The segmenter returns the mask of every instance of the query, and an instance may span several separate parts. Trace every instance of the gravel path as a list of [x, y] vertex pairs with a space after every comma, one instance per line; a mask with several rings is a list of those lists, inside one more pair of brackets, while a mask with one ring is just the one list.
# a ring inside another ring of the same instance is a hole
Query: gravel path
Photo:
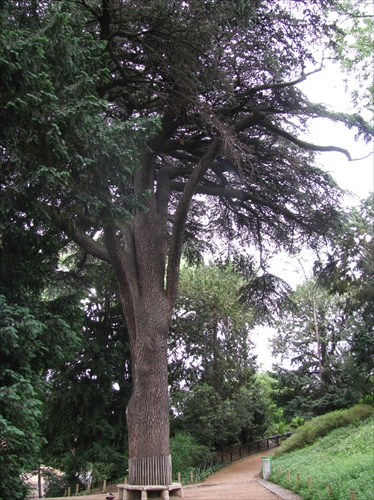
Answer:
[[[201, 483], [184, 486], [183, 491], [183, 499], [206, 500], [275, 500], [279, 499], [288, 500], [301, 500], [301, 497], [292, 492], [267, 481], [261, 480], [261, 471], [262, 465], [261, 458], [264, 453], [260, 453], [239, 460], [211, 475]], [[106, 494], [78, 497], [84, 500], [105, 500]], [[54, 500], [67, 500], [67, 497], [62, 497]], [[117, 492], [113, 491], [116, 500], [118, 499]]]

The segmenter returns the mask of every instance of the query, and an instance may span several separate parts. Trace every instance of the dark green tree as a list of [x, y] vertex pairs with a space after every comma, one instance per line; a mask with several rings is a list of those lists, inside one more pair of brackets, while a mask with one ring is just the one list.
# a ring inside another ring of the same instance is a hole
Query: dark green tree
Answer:
[[116, 479], [125, 475], [127, 460], [127, 430], [123, 423], [123, 418], [131, 393], [130, 357], [128, 337], [119, 303], [113, 288], [113, 278], [107, 265], [96, 266], [88, 259], [84, 270], [75, 277], [76, 283], [89, 283], [90, 289], [84, 293], [84, 316], [79, 349], [52, 370], [49, 375], [49, 388], [44, 401], [43, 422], [43, 434], [47, 441], [43, 451], [45, 459], [48, 463], [65, 472], [65, 479], [72, 487], [78, 482], [88, 479], [93, 470], [105, 468], [109, 471], [107, 479]]
[[[29, 291], [28, 304], [21, 306], [7, 299], [4, 295], [0, 295], [0, 463], [1, 470], [0, 485], [0, 498], [26, 499], [27, 489], [24, 482], [26, 474], [38, 468], [41, 458], [41, 450], [44, 440], [40, 427], [42, 419], [42, 402], [49, 385], [46, 381], [46, 375], [49, 368], [57, 364], [72, 351], [77, 342], [77, 334], [80, 315], [75, 297], [66, 297], [62, 300], [47, 301]], [[28, 285], [24, 276], [20, 285]], [[45, 282], [45, 277], [40, 276], [40, 281]], [[36, 276], [33, 271], [32, 279]]]
[[0, 463], [1, 470], [0, 491], [0, 498], [12, 497], [18, 499], [26, 498], [27, 488], [23, 481], [23, 475], [30, 470], [38, 466], [38, 457], [42, 442], [39, 426], [41, 410], [41, 393], [45, 388], [35, 366], [39, 364], [39, 360], [45, 347], [40, 340], [44, 325], [34, 317], [28, 309], [10, 305], [6, 301], [5, 296], [0, 296], [0, 330], [1, 338], [0, 359], [1, 363], [0, 380]]
[[355, 403], [364, 395], [366, 375], [355, 362], [351, 349], [355, 331], [362, 327], [360, 318], [349, 314], [346, 307], [348, 296], [331, 295], [313, 280], [309, 280], [298, 287], [292, 297], [295, 307], [278, 322], [277, 333], [273, 340], [273, 354], [280, 355], [283, 362], [288, 360], [291, 368], [283, 368], [279, 365], [277, 370], [282, 397], [286, 396], [286, 401], [282, 402], [288, 416], [301, 416], [308, 417], [347, 407]]
[[327, 253], [325, 257], [316, 263], [315, 268], [319, 282], [332, 294], [339, 294], [347, 298], [345, 309], [352, 318], [361, 318], [357, 322], [352, 334], [352, 340], [350, 345], [351, 351], [368, 382], [374, 373], [374, 278], [374, 197], [371, 193], [368, 198], [361, 201], [360, 205], [351, 209], [347, 215], [346, 223], [336, 235], [336, 242]]
[[[316, 47], [330, 48], [337, 26], [327, 19], [328, 9], [337, 5], [333, 0], [290, 3], [267, 1], [203, 2], [171, 2], [164, 0], [115, 2], [78, 0], [71, 2], [32, 2], [28, 5], [2, 2], [2, 34], [5, 50], [2, 56], [1, 113], [2, 182], [8, 203], [16, 203], [20, 212], [23, 200], [33, 200], [28, 212], [46, 225], [56, 225], [89, 254], [112, 265], [130, 339], [133, 390], [127, 413], [129, 436], [129, 474], [131, 483], [171, 483], [167, 365], [167, 340], [177, 294], [180, 258], [187, 236], [205, 233], [204, 221], [223, 238], [236, 239], [243, 245], [258, 247], [263, 265], [269, 243], [291, 251], [302, 244], [314, 245], [334, 229], [338, 221], [339, 189], [328, 175], [313, 165], [315, 151], [340, 151], [350, 159], [349, 153], [340, 147], [314, 145], [299, 139], [298, 135], [311, 118], [323, 116], [356, 128], [358, 134], [368, 140], [372, 131], [360, 117], [333, 113], [321, 105], [310, 103], [296, 86], [321, 64], [313, 56]], [[155, 474], [141, 472], [156, 463]], [[149, 126], [149, 120], [158, 121], [159, 127]], [[103, 64], [103, 48], [108, 56]]]

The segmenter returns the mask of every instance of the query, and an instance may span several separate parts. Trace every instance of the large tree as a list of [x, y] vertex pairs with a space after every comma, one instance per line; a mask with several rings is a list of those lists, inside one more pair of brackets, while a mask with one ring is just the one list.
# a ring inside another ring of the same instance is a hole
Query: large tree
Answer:
[[[340, 151], [349, 158], [349, 153], [340, 147], [312, 145], [297, 137], [309, 120], [320, 115], [356, 128], [358, 134], [368, 140], [371, 132], [361, 117], [333, 113], [322, 106], [310, 103], [296, 86], [322, 63], [313, 55], [331, 46], [337, 27], [327, 19], [328, 10], [336, 7], [334, 0], [290, 2], [263, 0], [208, 2], [78, 0], [64, 2], [0, 3], [5, 51], [2, 58], [2, 130], [0, 137], [5, 198], [25, 212], [22, 201], [33, 199], [28, 208], [34, 221], [59, 227], [87, 253], [112, 265], [130, 338], [133, 391], [127, 411], [129, 438], [129, 483], [171, 483], [167, 357], [167, 339], [178, 288], [179, 266], [184, 243], [204, 236], [206, 225], [222, 237], [259, 248], [263, 268], [269, 244], [291, 250], [305, 243], [316, 245], [320, 237], [326, 237], [338, 221], [339, 189], [329, 176], [313, 164], [315, 151]], [[157, 120], [157, 128], [148, 124]]]
[[361, 319], [356, 324], [353, 334], [351, 349], [362, 372], [367, 378], [368, 382], [373, 375], [374, 371], [374, 308], [374, 195], [370, 194], [368, 198], [362, 201], [359, 207], [352, 208], [347, 215], [347, 221], [336, 235], [335, 244], [330, 247], [325, 257], [321, 255], [320, 259], [315, 265], [316, 274], [320, 283], [332, 294], [339, 294], [347, 297], [346, 310], [349, 315]]
[[[298, 287], [292, 295], [293, 307], [277, 323], [277, 335], [272, 339], [273, 354], [281, 357], [281, 364], [276, 367], [280, 385], [282, 389], [279, 400], [285, 408], [287, 416], [300, 416], [307, 417], [350, 406], [358, 401], [360, 397], [364, 396], [367, 389], [367, 367], [358, 363], [352, 351], [355, 335], [363, 329], [363, 319], [359, 313], [349, 314], [349, 295], [329, 294], [327, 290], [318, 285], [313, 278]], [[290, 367], [283, 367], [286, 359]]]
[[243, 278], [232, 263], [220, 264], [213, 264], [181, 268], [179, 292], [174, 317], [170, 331], [169, 352], [169, 363], [171, 370], [169, 383], [178, 387], [182, 386], [186, 391], [200, 381], [207, 383], [223, 398], [230, 396], [239, 387], [247, 382], [248, 376], [255, 370], [255, 357], [251, 352], [250, 330], [253, 325], [253, 312], [240, 302], [240, 293], [244, 283]]

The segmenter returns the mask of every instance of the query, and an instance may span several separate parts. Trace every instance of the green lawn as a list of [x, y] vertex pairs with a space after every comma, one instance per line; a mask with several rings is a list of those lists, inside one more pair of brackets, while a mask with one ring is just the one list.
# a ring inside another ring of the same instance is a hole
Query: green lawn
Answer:
[[[356, 500], [374, 500], [374, 415], [358, 426], [348, 426], [339, 428], [332, 431], [326, 436], [318, 439], [311, 445], [301, 449], [287, 453], [273, 459], [271, 480], [301, 494], [303, 500], [349, 500], [351, 491], [355, 492]], [[308, 485], [308, 477], [312, 478], [312, 485]], [[287, 479], [287, 471], [290, 471], [290, 480]], [[296, 478], [299, 473], [300, 479], [299, 485]], [[329, 493], [328, 485], [332, 485]]]

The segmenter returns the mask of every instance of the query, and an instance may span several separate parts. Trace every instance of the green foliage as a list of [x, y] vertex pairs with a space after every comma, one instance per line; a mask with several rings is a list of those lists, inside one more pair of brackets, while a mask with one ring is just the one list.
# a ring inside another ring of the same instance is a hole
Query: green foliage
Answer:
[[211, 459], [212, 457], [212, 451], [207, 447], [198, 443], [196, 439], [190, 434], [186, 432], [178, 432], [170, 439], [170, 449], [173, 460], [173, 477], [176, 481], [179, 471], [183, 477], [188, 476], [191, 470], [195, 470], [199, 465]]
[[372, 46], [373, 42], [372, 35], [374, 28], [374, 22], [372, 12], [372, 2], [365, 0], [348, 0], [338, 3], [338, 10], [340, 10], [340, 28], [337, 32], [335, 47], [337, 51], [338, 58], [342, 68], [346, 72], [348, 81], [353, 78], [356, 84], [356, 89], [351, 93], [357, 110], [364, 106], [372, 113], [373, 107], [373, 103], [374, 87], [372, 79]]
[[3, 125], [0, 135], [2, 172], [4, 216], [22, 211], [27, 221], [32, 217], [33, 223], [49, 227], [54, 223], [65, 226], [61, 219], [62, 214], [66, 218], [86, 214], [86, 223], [93, 225], [99, 219], [103, 221], [128, 219], [134, 204], [140, 208], [145, 194], [140, 195], [138, 202], [128, 188], [128, 182], [138, 165], [139, 143], [144, 147], [144, 138], [154, 127], [155, 119], [131, 121], [125, 124], [113, 119], [110, 124], [104, 118], [108, 103], [97, 96], [97, 86], [106, 82], [108, 77], [103, 44], [81, 29], [86, 20], [80, 11], [66, 8], [65, 1], [58, 5], [47, 5], [42, 19], [36, 26], [19, 29], [8, 22], [4, 13], [0, 18], [2, 26], [0, 68], [3, 76], [1, 84], [0, 118]]
[[35, 367], [40, 366], [39, 357], [43, 357], [43, 351], [45, 347], [41, 341], [41, 336], [45, 326], [36, 319], [28, 309], [9, 305], [4, 297], [0, 295], [0, 467], [1, 471], [0, 484], [0, 498], [7, 498], [24, 499], [27, 490], [22, 481], [22, 475], [38, 466], [39, 451], [43, 442], [39, 428], [41, 413], [41, 393], [47, 388]]
[[346, 410], [339, 410], [314, 418], [310, 421], [306, 422], [303, 426], [298, 428], [292, 435], [292, 436], [282, 443], [281, 447], [276, 452], [276, 457], [292, 451], [303, 448], [312, 444], [320, 438], [325, 436], [334, 429], [347, 426], [356, 426], [360, 425], [362, 421], [373, 415], [374, 411], [374, 407], [367, 405], [358, 405]]
[[65, 495], [66, 487], [66, 480], [64, 476], [55, 472], [54, 470], [50, 469], [43, 469], [42, 473], [44, 481], [44, 496], [47, 498], [52, 497], [60, 497]]
[[253, 381], [241, 387], [229, 397], [223, 399], [211, 386], [205, 383], [196, 384], [187, 391], [178, 392], [174, 401], [177, 413], [172, 422], [172, 428], [190, 433], [198, 442], [210, 448], [234, 444], [240, 442], [248, 442], [262, 436], [266, 409], [257, 385]]
[[171, 352], [170, 359], [170, 383], [177, 388], [183, 379], [184, 386], [195, 385], [198, 379], [212, 386], [224, 399], [238, 389], [247, 379], [254, 367], [254, 360], [250, 352], [252, 346], [249, 336], [253, 315], [251, 310], [239, 301], [239, 294], [244, 280], [231, 262], [225, 265], [216, 264], [182, 267], [181, 272], [178, 300], [170, 334], [169, 348]]
[[[129, 371], [129, 348], [127, 334], [117, 297], [113, 288], [113, 277], [107, 265], [86, 267], [80, 274], [80, 281], [76, 278], [75, 285], [80, 284], [84, 291], [84, 319], [79, 348], [52, 369], [49, 375], [50, 387], [44, 402], [43, 421], [43, 431], [49, 443], [43, 448], [44, 460], [65, 472], [66, 479], [72, 487], [79, 472], [83, 478], [89, 474], [94, 464], [96, 471], [93, 475], [93, 481], [99, 481], [98, 477], [104, 474], [113, 479], [125, 475], [127, 456], [127, 431], [124, 422], [124, 417], [131, 392], [131, 379]], [[78, 256], [73, 252], [70, 259], [70, 267]], [[84, 290], [85, 283], [89, 286], [90, 290]], [[61, 420], [61, 411], [65, 416]], [[64, 265], [69, 263], [68, 257]]]
[[331, 293], [312, 279], [298, 286], [291, 298], [294, 303], [293, 307], [277, 321], [277, 333], [272, 340], [273, 354], [281, 355], [281, 362], [287, 360], [291, 362], [291, 368], [276, 367], [276, 374], [280, 387], [277, 397], [278, 404], [284, 407], [286, 417], [303, 416], [309, 418], [314, 415], [322, 414], [337, 409], [348, 407], [358, 402], [368, 391], [368, 371], [360, 364], [352, 351], [357, 332], [365, 329], [364, 320], [360, 314], [350, 314], [349, 307], [350, 298], [348, 294]]
[[361, 320], [356, 322], [352, 331], [351, 352], [358, 367], [369, 383], [367, 393], [370, 397], [370, 376], [373, 372], [374, 366], [374, 311], [373, 307], [374, 301], [374, 240], [373, 236], [374, 230], [374, 197], [372, 193], [368, 198], [362, 201], [359, 206], [351, 209], [347, 216], [346, 223], [336, 235], [336, 241], [331, 251], [327, 254], [326, 258], [316, 263], [316, 271], [319, 282], [332, 294], [339, 294], [347, 297], [346, 312], [349, 316]]
[[[272, 463], [272, 473], [271, 480], [301, 494], [302, 498], [306, 500], [344, 500], [349, 497], [349, 492], [354, 491], [358, 499], [371, 500], [373, 493], [372, 473], [374, 465], [374, 457], [372, 452], [374, 444], [373, 424], [374, 426], [373, 409], [370, 416], [367, 409], [355, 408], [349, 418], [345, 418], [341, 421], [342, 425], [330, 427], [324, 432], [319, 432], [319, 436], [314, 443], [296, 451], [292, 451], [274, 459]], [[301, 479], [300, 484], [296, 483], [296, 474], [300, 474]], [[291, 480], [287, 480], [286, 471], [290, 470]], [[312, 487], [308, 486], [308, 477], [312, 477]], [[283, 470], [281, 476], [277, 473], [279, 469]], [[329, 494], [328, 487], [330, 483], [332, 490]]]

